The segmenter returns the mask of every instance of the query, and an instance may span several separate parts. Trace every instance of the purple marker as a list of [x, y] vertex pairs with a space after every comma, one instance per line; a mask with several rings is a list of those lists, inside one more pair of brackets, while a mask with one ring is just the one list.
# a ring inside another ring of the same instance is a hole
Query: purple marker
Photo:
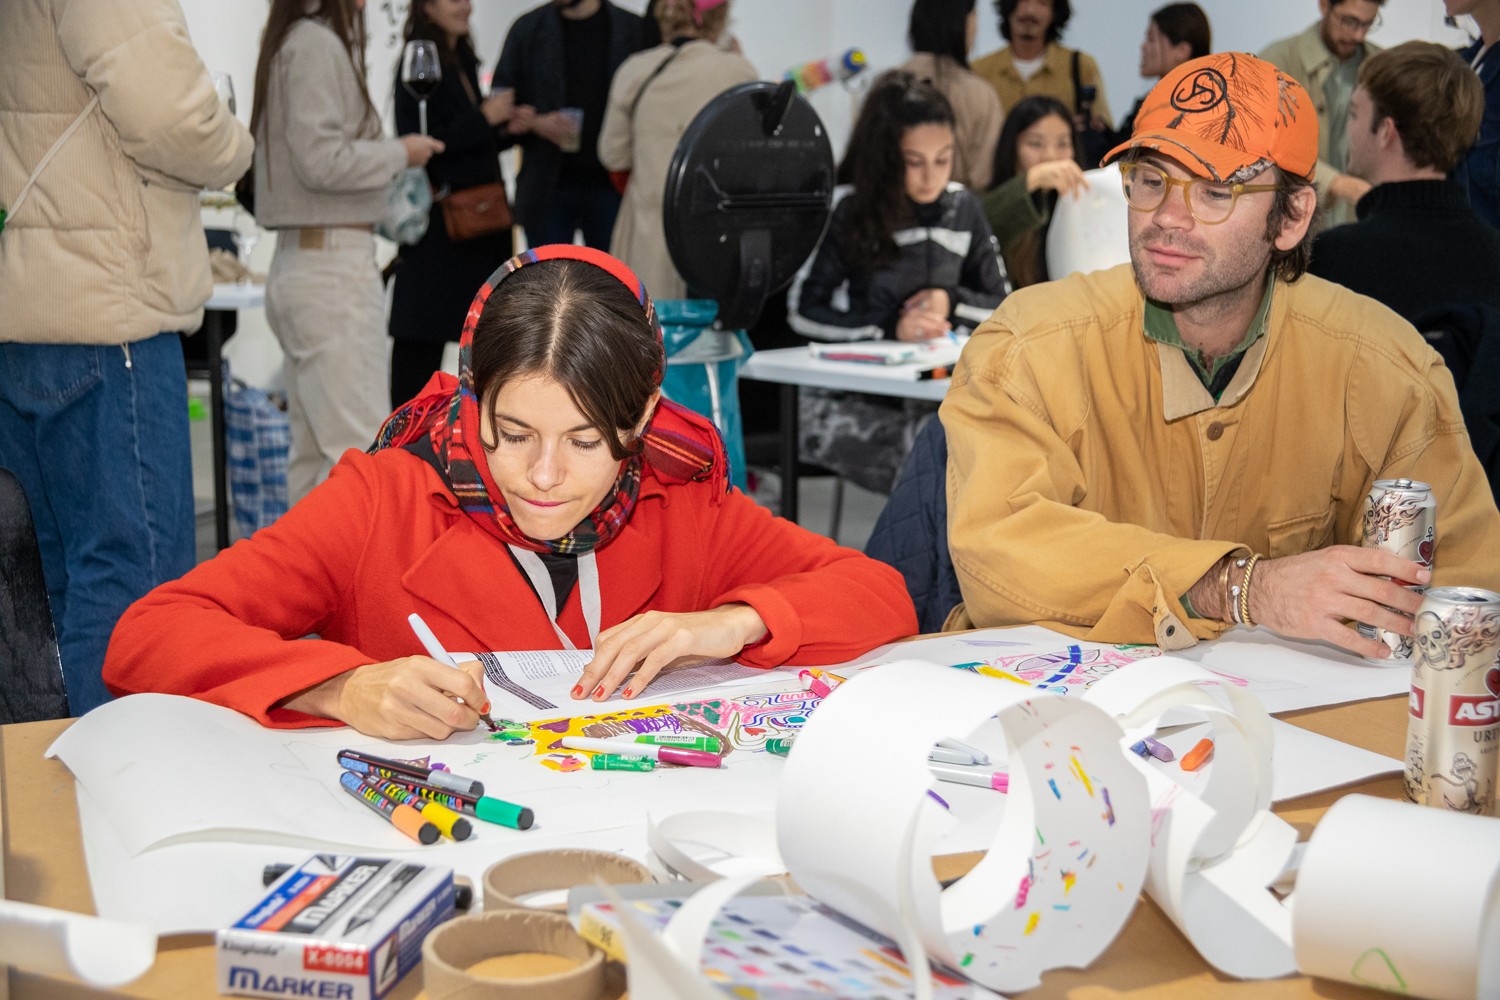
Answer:
[[1170, 762], [1175, 759], [1175, 755], [1173, 751], [1164, 744], [1151, 737], [1146, 737], [1143, 741], [1150, 754], [1158, 760], [1165, 762]]

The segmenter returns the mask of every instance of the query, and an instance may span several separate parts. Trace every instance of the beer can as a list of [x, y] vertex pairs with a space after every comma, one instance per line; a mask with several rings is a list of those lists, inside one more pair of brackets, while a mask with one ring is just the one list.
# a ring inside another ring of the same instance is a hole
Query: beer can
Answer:
[[1497, 764], [1500, 759], [1500, 606], [1500, 594], [1476, 588], [1444, 587], [1428, 590], [1414, 621], [1415, 649], [1409, 708], [1405, 779], [1406, 798], [1416, 803], [1474, 814], [1495, 815]]
[[[1436, 523], [1436, 503], [1429, 484], [1403, 479], [1375, 480], [1365, 501], [1362, 522], [1362, 546], [1386, 550], [1430, 569], [1433, 564]], [[1411, 658], [1413, 650], [1411, 638], [1363, 623], [1356, 627], [1363, 637], [1380, 639], [1391, 650], [1393, 656]], [[1409, 588], [1420, 593], [1424, 588], [1412, 584]]]

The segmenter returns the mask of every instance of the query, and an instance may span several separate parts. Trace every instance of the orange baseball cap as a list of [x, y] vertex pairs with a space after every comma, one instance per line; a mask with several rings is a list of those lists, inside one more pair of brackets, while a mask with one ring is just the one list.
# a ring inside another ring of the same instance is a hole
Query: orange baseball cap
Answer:
[[1197, 176], [1226, 183], [1239, 183], [1273, 163], [1288, 173], [1311, 180], [1318, 156], [1319, 127], [1311, 99], [1302, 85], [1270, 63], [1245, 53], [1218, 53], [1190, 60], [1164, 76], [1148, 94], [1134, 122], [1132, 137], [1106, 154], [1102, 164], [1111, 163], [1129, 149], [1151, 149], [1170, 155]]

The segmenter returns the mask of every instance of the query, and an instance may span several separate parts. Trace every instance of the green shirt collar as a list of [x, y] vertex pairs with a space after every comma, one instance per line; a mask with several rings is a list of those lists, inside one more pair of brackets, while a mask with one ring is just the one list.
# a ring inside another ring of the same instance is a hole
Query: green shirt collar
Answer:
[[1181, 350], [1206, 388], [1210, 387], [1218, 374], [1226, 365], [1242, 356], [1248, 347], [1265, 334], [1275, 281], [1268, 276], [1262, 302], [1244, 337], [1232, 351], [1207, 364], [1197, 351], [1191, 350], [1181, 337], [1172, 310], [1149, 299], [1145, 300], [1143, 315], [1144, 333], [1152, 340]]

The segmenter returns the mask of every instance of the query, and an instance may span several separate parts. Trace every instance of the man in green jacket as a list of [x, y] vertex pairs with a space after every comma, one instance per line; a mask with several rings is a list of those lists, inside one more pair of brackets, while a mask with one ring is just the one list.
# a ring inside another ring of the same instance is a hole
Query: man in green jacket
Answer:
[[1354, 205], [1369, 189], [1370, 183], [1345, 172], [1348, 154], [1348, 108], [1363, 60], [1380, 49], [1366, 40], [1368, 33], [1380, 25], [1380, 9], [1386, 0], [1319, 0], [1320, 20], [1299, 34], [1273, 42], [1260, 55], [1300, 83], [1309, 93], [1320, 124], [1317, 190], [1323, 209], [1322, 229], [1354, 221]]

